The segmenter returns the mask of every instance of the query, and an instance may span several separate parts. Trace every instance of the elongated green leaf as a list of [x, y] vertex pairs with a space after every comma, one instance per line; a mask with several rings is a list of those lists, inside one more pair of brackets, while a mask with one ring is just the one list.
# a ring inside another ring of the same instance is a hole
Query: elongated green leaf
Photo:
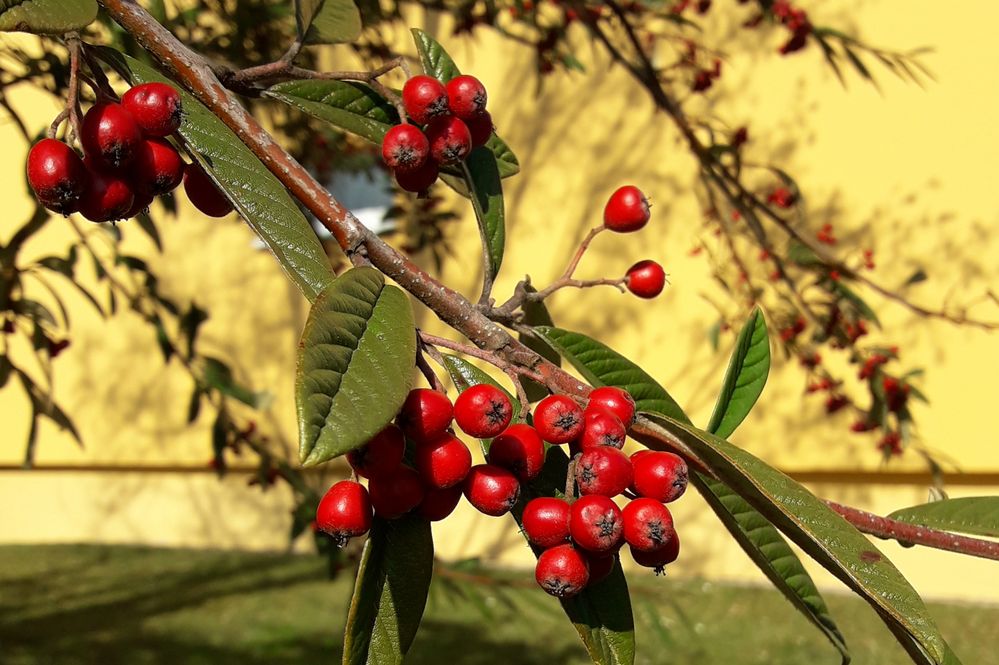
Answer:
[[728, 438], [749, 413], [762, 391], [767, 379], [770, 365], [770, 349], [766, 323], [761, 311], [757, 308], [753, 312], [740, 332], [724, 378], [723, 385], [708, 425], [707, 430], [722, 438]]
[[315, 117], [379, 145], [390, 128], [400, 122], [396, 108], [368, 86], [362, 83], [326, 80], [295, 80], [277, 84], [269, 88], [264, 94], [295, 107]]
[[315, 301], [304, 329], [299, 347], [296, 383], [296, 400], [300, 438], [300, 457], [303, 464], [314, 465], [343, 454], [363, 444], [380, 431], [397, 413], [408, 392], [415, 359], [415, 326], [409, 298], [397, 287], [385, 284], [381, 273], [370, 267], [353, 268], [336, 279]]
[[357, 39], [360, 34], [362, 26], [360, 13], [353, 0], [296, 0], [296, 17], [298, 32], [304, 43], [311, 44], [349, 43]]
[[[549, 311], [543, 301], [529, 301], [524, 304], [522, 308], [524, 315], [523, 323], [528, 326], [543, 326], [554, 327], [554, 322]], [[551, 345], [536, 335], [522, 333], [519, 336], [521, 341], [527, 346], [557, 366], [561, 366], [561, 356]], [[545, 397], [549, 392], [546, 387], [530, 379], [524, 379], [524, 386], [528, 399], [536, 401]], [[527, 290], [532, 292], [536, 291], [532, 286], [528, 285]]]
[[833, 280], [829, 280], [828, 284], [831, 290], [850, 303], [861, 317], [870, 321], [880, 327], [880, 322], [874, 310], [855, 292], [840, 281]]
[[989, 537], [999, 537], [999, 496], [983, 496], [981, 497], [966, 497], [936, 501], [895, 511], [888, 516], [893, 519], [921, 526]]
[[[223, 190], [245, 220], [268, 246], [295, 283], [311, 302], [333, 279], [328, 259], [313, 229], [285, 188], [227, 126], [192, 96], [181, 90], [184, 113], [179, 133], [198, 156], [199, 161]], [[171, 82], [156, 71], [134, 59], [108, 48], [100, 48], [100, 55], [131, 83], [155, 81]]]
[[463, 165], [466, 183], [471, 195], [471, 199], [478, 224], [484, 250], [488, 258], [489, 278], [495, 278], [499, 271], [503, 259], [505, 244], [504, 202], [500, 175], [495, 157], [486, 147], [478, 147], [470, 154]]
[[444, 363], [452, 380], [459, 391], [463, 391], [469, 387], [481, 384], [491, 385], [503, 391], [511, 401], [513, 408], [513, 418], [515, 419], [520, 409], [520, 402], [504, 386], [496, 381], [488, 374], [476, 366], [460, 357], [448, 354], [443, 354]]
[[387, 521], [376, 518], [363, 551], [348, 615], [344, 641], [343, 665], [398, 665], [402, 662], [414, 639], [423, 615], [432, 576], [434, 551], [430, 523], [413, 515], [396, 520]]
[[0, 31], [15, 31], [39, 34], [59, 34], [84, 28], [96, 19], [98, 8], [96, 0], [0, 0]]

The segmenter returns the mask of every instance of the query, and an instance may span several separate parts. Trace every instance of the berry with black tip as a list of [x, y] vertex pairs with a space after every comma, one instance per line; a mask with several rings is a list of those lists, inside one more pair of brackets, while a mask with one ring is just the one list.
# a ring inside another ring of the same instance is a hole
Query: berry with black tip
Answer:
[[386, 164], [396, 172], [409, 172], [416, 171], [425, 164], [429, 155], [429, 142], [426, 136], [419, 128], [411, 124], [402, 124], [392, 127], [386, 134], [382, 143], [382, 157]]
[[671, 502], [679, 498], [686, 490], [688, 483], [688, 467], [683, 459], [672, 453], [661, 451], [642, 451], [631, 456], [634, 479], [631, 487], [641, 496], [665, 503]]
[[673, 538], [666, 543], [662, 548], [651, 552], [645, 552], [631, 547], [630, 551], [633, 558], [636, 563], [641, 566], [654, 569], [657, 575], [664, 574], [666, 566], [677, 560], [679, 554], [680, 544], [678, 536], [674, 534]]
[[599, 406], [609, 411], [618, 417], [626, 428], [630, 428], [635, 419], [636, 409], [635, 401], [629, 393], [619, 388], [612, 386], [604, 386], [592, 390], [588, 396], [588, 406], [592, 407]]
[[88, 220], [96, 223], [121, 220], [125, 218], [132, 210], [135, 197], [135, 192], [131, 183], [119, 174], [104, 170], [92, 164], [87, 164], [89, 169], [86, 187], [79, 205], [79, 212]]
[[623, 519], [621, 510], [610, 498], [598, 495], [582, 496], [571, 505], [569, 528], [571, 539], [582, 548], [595, 553], [612, 553], [620, 547], [623, 541]]
[[488, 112], [485, 111], [480, 115], [465, 121], [471, 136], [472, 147], [475, 148], [486, 144], [489, 140], [494, 130], [492, 118]]
[[492, 438], [501, 433], [509, 424], [512, 417], [512, 405], [508, 396], [501, 390], [495, 386], [483, 383], [468, 388], [460, 393], [454, 405], [454, 418], [459, 427], [467, 434], [479, 438]]
[[462, 488], [457, 486], [442, 489], [430, 488], [426, 490], [425, 495], [417, 510], [420, 516], [429, 521], [441, 521], [453, 513], [462, 496]]
[[438, 164], [452, 164], [465, 160], [472, 147], [471, 134], [466, 124], [458, 118], [451, 116], [434, 119], [426, 128], [426, 134], [430, 144], [430, 155]]
[[625, 281], [628, 289], [631, 293], [641, 298], [648, 299], [654, 298], [662, 292], [665, 286], [666, 278], [665, 272], [660, 264], [652, 260], [642, 260], [630, 267], [626, 273]]
[[427, 388], [418, 388], [410, 391], [405, 400], [397, 417], [397, 422], [407, 437], [418, 443], [423, 443], [435, 439], [446, 431], [451, 424], [453, 417], [453, 405], [445, 393]]
[[587, 450], [591, 448], [602, 446], [608, 446], [619, 449], [623, 448], [626, 437], [626, 431], [625, 427], [619, 418], [609, 411], [601, 407], [588, 406], [583, 412], [584, 424], [583, 432], [579, 440], [581, 450]]
[[349, 480], [344, 480], [334, 484], [321, 499], [316, 514], [316, 527], [330, 535], [337, 547], [342, 547], [350, 538], [361, 535], [369, 531], [372, 523], [372, 506], [368, 491], [359, 483]]
[[450, 114], [447, 91], [444, 85], [435, 78], [424, 75], [419, 75], [411, 78], [405, 83], [402, 93], [403, 103], [407, 114], [412, 121], [418, 124], [425, 125], [435, 118], [445, 116]]
[[182, 181], [185, 171], [185, 165], [178, 152], [169, 142], [162, 139], [154, 138], [144, 140], [138, 148], [134, 163], [134, 176], [141, 185], [141, 189], [146, 189], [155, 196], [165, 194], [176, 188]]
[[569, 538], [570, 505], [563, 499], [552, 497], [538, 497], [528, 502], [524, 509], [521, 522], [525, 536], [532, 545], [546, 549], [567, 542]]
[[142, 132], [129, 112], [122, 105], [112, 102], [98, 102], [84, 116], [81, 131], [81, 141], [87, 156], [106, 168], [116, 170], [128, 165], [135, 157], [143, 139]]
[[163, 138], [177, 131], [182, 121], [182, 104], [179, 92], [173, 87], [164, 83], [152, 82], [138, 85], [130, 89], [122, 96], [121, 104], [131, 115], [146, 136]]
[[537, 477], [542, 470], [545, 460], [545, 450], [543, 441], [537, 431], [529, 425], [522, 423], [517, 423], [509, 427], [495, 438], [490, 445], [487, 457], [490, 463], [507, 469], [514, 473], [520, 481], [527, 482]]
[[622, 493], [631, 485], [633, 477], [632, 465], [628, 457], [617, 448], [606, 446], [597, 446], [583, 451], [576, 463], [575, 476], [579, 492], [584, 495], [601, 495], [607, 497], [612, 497]]
[[402, 516], [418, 506], [424, 498], [425, 490], [418, 473], [409, 467], [401, 466], [393, 472], [385, 475], [369, 479], [369, 490], [371, 502], [375, 514], [386, 519], [394, 519]]
[[624, 523], [623, 531], [625, 540], [633, 549], [645, 552], [650, 552], [662, 549], [676, 535], [672, 515], [667, 507], [654, 499], [638, 498], [629, 502], [622, 511]]
[[500, 516], [510, 511], [520, 497], [520, 485], [515, 475], [506, 469], [490, 464], [481, 464], [471, 468], [465, 480], [464, 487], [464, 493], [469, 502], [479, 511], [489, 516]]
[[419, 444], [416, 449], [416, 466], [422, 479], [427, 486], [438, 489], [442, 489], [452, 487], [462, 482], [468, 474], [472, 463], [471, 453], [463, 442], [452, 434], [446, 432], [427, 442]]
[[545, 441], [555, 444], [564, 444], [576, 439], [583, 431], [583, 415], [582, 410], [572, 398], [564, 395], [550, 395], [539, 402], [534, 411], [534, 426]]
[[69, 145], [55, 139], [46, 138], [33, 145], [29, 152], [26, 165], [29, 184], [37, 199], [47, 208], [58, 213], [67, 215], [77, 210], [87, 182], [87, 171], [82, 159]]
[[460, 75], [450, 80], [446, 86], [450, 110], [455, 116], [463, 120], [470, 120], [485, 112], [487, 101], [487, 92], [485, 86], [475, 77], [468, 75]]
[[364, 445], [347, 453], [347, 461], [358, 476], [369, 479], [390, 474], [400, 467], [405, 453], [405, 440], [402, 432], [395, 424], [389, 424]]
[[585, 588], [589, 581], [589, 572], [587, 562], [583, 555], [570, 544], [564, 544], [544, 551], [538, 558], [535, 573], [536, 581], [547, 593], [558, 598], [569, 598], [575, 596]]
[[646, 225], [650, 218], [650, 207], [648, 201], [642, 192], [636, 186], [629, 185], [618, 188], [609, 198], [604, 209], [604, 223], [607, 228], [615, 232], [624, 233], [638, 231]]
[[218, 218], [226, 216], [233, 211], [233, 205], [203, 169], [194, 162], [186, 166], [183, 180], [185, 193], [193, 205], [201, 212], [210, 217]]
[[435, 183], [439, 176], [439, 168], [436, 162], [428, 159], [421, 167], [409, 172], [404, 172], [396, 171], [394, 175], [397, 183], [403, 190], [413, 193], [419, 194], [424, 192]]

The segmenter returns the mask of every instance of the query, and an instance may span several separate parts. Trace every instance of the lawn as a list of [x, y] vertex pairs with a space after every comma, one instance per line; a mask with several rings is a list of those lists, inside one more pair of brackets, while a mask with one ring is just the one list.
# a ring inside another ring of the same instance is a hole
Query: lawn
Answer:
[[[338, 660], [346, 606], [352, 586], [349, 572], [328, 581], [323, 560], [302, 556], [98, 546], [0, 546], [0, 661], [3, 665], [157, 663], [195, 665], [332, 663]], [[640, 663], [716, 665], [833, 665], [839, 661], [831, 647], [778, 593], [767, 589], [644, 577], [633, 581]], [[424, 622], [406, 664], [483, 665], [497, 663], [532, 665], [583, 665], [589, 661], [555, 601], [536, 589], [520, 585], [529, 575], [504, 576], [519, 586], [480, 584], [453, 577], [435, 583]], [[964, 665], [999, 665], [999, 608], [933, 603], [929, 608]], [[832, 595], [827, 598], [859, 665], [890, 665], [909, 662], [864, 603], [844, 595]]]

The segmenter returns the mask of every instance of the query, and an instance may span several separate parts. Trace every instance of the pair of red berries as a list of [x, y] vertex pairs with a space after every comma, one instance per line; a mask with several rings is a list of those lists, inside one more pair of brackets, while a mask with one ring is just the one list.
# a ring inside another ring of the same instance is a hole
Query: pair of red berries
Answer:
[[[604, 208], [604, 226], [609, 230], [620, 233], [628, 233], [640, 230], [647, 224], [651, 216], [649, 201], [640, 189], [632, 185], [619, 187], [609, 198]], [[630, 292], [642, 298], [650, 299], [659, 295], [665, 287], [666, 275], [661, 265], [652, 260], [642, 260], [630, 267], [626, 273], [625, 283]]]
[[382, 145], [382, 155], [385, 162], [393, 171], [400, 187], [407, 191], [420, 193], [430, 187], [437, 180], [440, 166], [462, 162], [474, 148], [486, 144], [493, 130], [491, 115], [486, 111], [487, 93], [483, 84], [473, 76], [463, 75], [453, 78], [445, 85], [432, 76], [420, 75], [407, 80], [402, 93], [403, 105], [412, 124], [405, 123], [392, 127], [385, 135]]

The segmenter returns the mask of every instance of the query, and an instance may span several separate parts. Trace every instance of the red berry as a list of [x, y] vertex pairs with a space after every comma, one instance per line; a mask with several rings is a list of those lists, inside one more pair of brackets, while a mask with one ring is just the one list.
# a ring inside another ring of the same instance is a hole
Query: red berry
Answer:
[[588, 563], [590, 572], [590, 578], [587, 586], [591, 587], [605, 579], [609, 576], [618, 560], [617, 554], [599, 556], [588, 552], [584, 551], [582, 552]]
[[133, 87], [123, 95], [121, 101], [122, 105], [132, 116], [143, 132], [149, 137], [165, 137], [177, 131], [182, 121], [182, 106], [180, 94], [174, 87], [164, 83], [152, 82]]
[[401, 430], [393, 424], [389, 424], [364, 445], [347, 453], [347, 461], [359, 477], [372, 478], [390, 474], [399, 468], [403, 460], [405, 449], [405, 441]]
[[459, 486], [442, 489], [430, 488], [426, 490], [425, 496], [418, 509], [420, 516], [429, 521], [440, 521], [446, 518], [454, 511], [462, 496], [462, 488]]
[[616, 551], [622, 543], [623, 533], [623, 521], [622, 512], [612, 500], [603, 496], [592, 495], [580, 497], [571, 505], [569, 529], [573, 541], [586, 550], [597, 553], [610, 553]]
[[184, 176], [184, 190], [192, 204], [202, 213], [211, 217], [223, 217], [232, 212], [233, 206], [231, 202], [199, 165], [192, 163], [186, 166]]
[[604, 386], [592, 390], [588, 397], [588, 407], [600, 406], [617, 416], [626, 428], [630, 428], [635, 419], [636, 407], [635, 401], [629, 393], [619, 388], [611, 386]]
[[441, 489], [455, 486], [462, 482], [468, 474], [472, 463], [471, 453], [463, 442], [452, 434], [445, 432], [429, 442], [419, 444], [416, 450], [416, 466], [424, 483], [430, 487]]
[[534, 412], [534, 426], [545, 441], [555, 444], [563, 444], [576, 439], [583, 431], [583, 415], [582, 410], [572, 398], [564, 395], [551, 395], [541, 400], [537, 405]]
[[589, 406], [584, 411], [584, 428], [580, 440], [580, 446], [582, 450], [602, 446], [608, 446], [620, 449], [624, 446], [626, 435], [625, 427], [618, 417], [604, 408]]
[[650, 299], [659, 295], [664, 289], [666, 277], [664, 269], [657, 262], [650, 260], [644, 260], [638, 262], [629, 268], [626, 274], [626, 284], [629, 291], [641, 298]]
[[398, 172], [413, 172], [425, 164], [429, 154], [429, 143], [427, 138], [419, 128], [411, 124], [402, 124], [392, 127], [386, 134], [382, 143], [382, 158], [389, 167]]
[[176, 149], [168, 142], [162, 139], [153, 138], [143, 141], [138, 148], [134, 166], [134, 176], [140, 185], [140, 189], [147, 190], [154, 195], [166, 194], [176, 188], [182, 181], [185, 170], [185, 165]]
[[512, 405], [508, 396], [497, 387], [487, 384], [478, 384], [463, 391], [454, 403], [454, 420], [465, 433], [478, 438], [491, 438], [496, 436], [508, 426], [512, 416]]
[[441, 82], [431, 76], [419, 75], [410, 79], [405, 83], [402, 96], [406, 112], [410, 119], [419, 124], [423, 125], [429, 123], [432, 119], [450, 114], [449, 113], [447, 90]]
[[486, 144], [492, 135], [494, 128], [491, 115], [485, 111], [480, 115], [465, 121], [471, 136], [472, 147], [475, 148]]
[[332, 536], [336, 546], [341, 547], [352, 537], [364, 534], [370, 529], [372, 520], [372, 507], [368, 492], [363, 485], [354, 481], [346, 480], [336, 483], [328, 490], [320, 502], [316, 514], [316, 527]]
[[582, 554], [569, 544], [564, 544], [544, 551], [539, 557], [536, 567], [535, 575], [537, 583], [549, 594], [559, 598], [569, 598], [576, 595], [585, 588], [589, 581], [588, 564]]
[[658, 451], [642, 451], [632, 456], [631, 460], [634, 471], [633, 489], [638, 495], [665, 503], [673, 501], [680, 497], [688, 486], [688, 469], [684, 460], [673, 453]]
[[604, 212], [604, 222], [607, 228], [613, 231], [622, 233], [638, 231], [646, 225], [650, 218], [650, 209], [648, 201], [644, 195], [637, 187], [629, 185], [621, 187], [614, 192], [608, 200]]
[[414, 193], [422, 193], [435, 183], [439, 175], [439, 168], [435, 161], [429, 160], [416, 170], [409, 172], [402, 172], [396, 171], [394, 175], [398, 184], [403, 190]]
[[635, 550], [649, 552], [662, 549], [675, 535], [672, 515], [666, 506], [654, 499], [638, 498], [628, 503], [622, 511], [624, 523], [623, 531], [625, 541]]
[[389, 474], [370, 479], [369, 484], [370, 498], [375, 514], [386, 519], [394, 519], [402, 516], [420, 504], [424, 497], [424, 487], [417, 472], [407, 467], [401, 466], [395, 471]]
[[601, 495], [607, 497], [613, 497], [621, 493], [631, 485], [633, 477], [632, 465], [627, 456], [616, 448], [607, 446], [600, 446], [583, 451], [576, 463], [575, 472], [576, 480], [580, 493], [584, 495]]
[[448, 116], [435, 119], [426, 127], [426, 134], [430, 144], [430, 153], [433, 159], [440, 164], [451, 164], [464, 160], [470, 151], [472, 146], [470, 131], [463, 121], [453, 116]]
[[399, 412], [397, 422], [407, 436], [419, 444], [436, 438], [445, 432], [451, 424], [453, 416], [453, 405], [445, 393], [427, 388], [418, 388], [410, 391]]
[[148, 210], [155, 197], [149, 189], [144, 187], [135, 190], [134, 193], [133, 203], [130, 209], [125, 216], [127, 218], [132, 218], [136, 217], [143, 212]]
[[84, 217], [93, 222], [117, 221], [124, 218], [131, 212], [135, 196], [134, 190], [130, 182], [120, 175], [106, 171], [92, 164], [88, 163], [89, 172], [85, 191], [80, 201], [79, 210]]
[[521, 520], [523, 530], [529, 542], [534, 546], [547, 549], [569, 541], [569, 531], [570, 507], [565, 500], [552, 497], [538, 497], [528, 502], [524, 509]]
[[27, 159], [27, 175], [29, 184], [38, 200], [47, 208], [57, 213], [68, 214], [76, 211], [86, 186], [87, 174], [83, 161], [75, 151], [67, 144], [54, 139], [43, 139], [32, 146]]
[[545, 450], [543, 441], [537, 431], [527, 424], [519, 423], [511, 426], [494, 439], [490, 445], [487, 457], [489, 463], [508, 469], [515, 474], [520, 481], [527, 482], [537, 477], [540, 473], [545, 461]]
[[630, 551], [634, 560], [638, 565], [654, 569], [657, 575], [664, 573], [665, 566], [675, 561], [678, 557], [680, 545], [678, 536], [674, 533], [673, 538], [667, 542], [665, 546], [658, 550], [650, 552], [645, 552], [631, 547]]
[[134, 158], [143, 139], [141, 130], [129, 112], [119, 104], [111, 102], [98, 102], [84, 115], [81, 132], [81, 139], [86, 155], [107, 168], [118, 169], [128, 164]]
[[474, 467], [470, 470], [465, 480], [464, 493], [469, 502], [479, 511], [489, 516], [500, 516], [510, 511], [517, 502], [520, 492], [520, 486], [518, 480], [510, 471], [491, 464], [482, 464]]
[[460, 75], [450, 80], [446, 86], [450, 110], [454, 115], [463, 120], [471, 120], [485, 111], [487, 100], [487, 92], [483, 84], [475, 77], [468, 75]]

